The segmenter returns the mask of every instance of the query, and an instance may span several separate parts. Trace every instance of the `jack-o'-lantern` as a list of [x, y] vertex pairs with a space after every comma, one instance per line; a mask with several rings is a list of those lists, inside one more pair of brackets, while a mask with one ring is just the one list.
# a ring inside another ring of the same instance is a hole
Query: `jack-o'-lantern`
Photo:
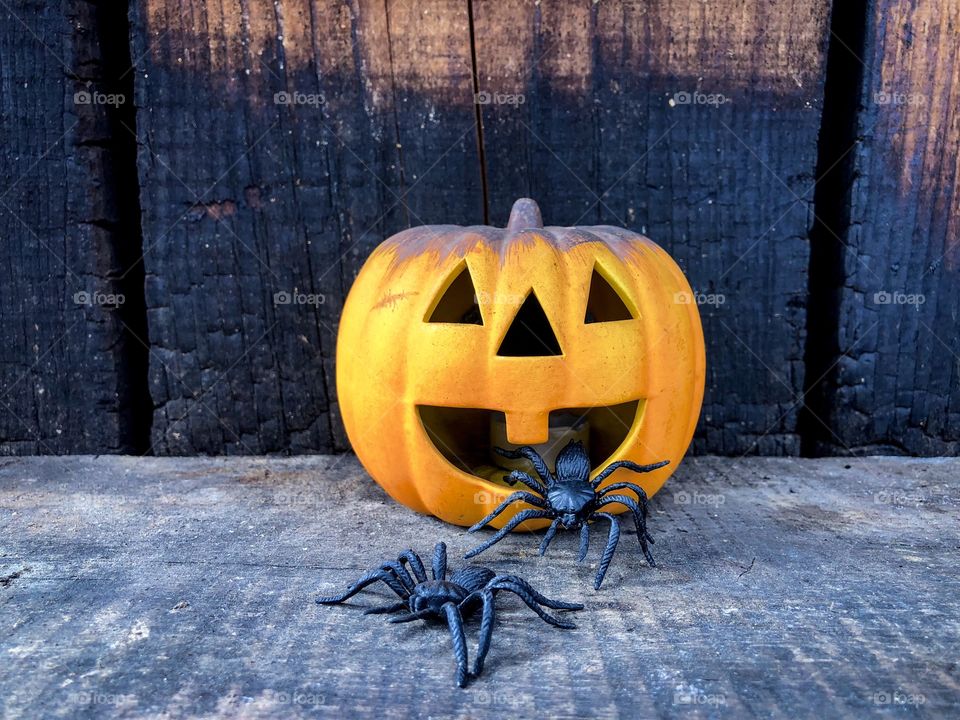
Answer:
[[[514, 490], [502, 480], [512, 467], [493, 447], [534, 446], [549, 463], [571, 438], [586, 445], [595, 472], [616, 459], [646, 464], [669, 459], [670, 465], [635, 479], [650, 496], [662, 486], [686, 451], [699, 415], [705, 378], [705, 351], [699, 316], [688, 281], [666, 252], [646, 237], [617, 227], [543, 227], [536, 202], [518, 199], [506, 228], [443, 225], [412, 228], [387, 239], [369, 257], [349, 293], [340, 322], [337, 352], [337, 385], [343, 421], [355, 452], [371, 476], [398, 502], [460, 526], [478, 522]], [[494, 525], [501, 526], [513, 515], [505, 512]], [[522, 530], [541, 527], [541, 521], [526, 523]], [[618, 470], [606, 483], [626, 478]]]

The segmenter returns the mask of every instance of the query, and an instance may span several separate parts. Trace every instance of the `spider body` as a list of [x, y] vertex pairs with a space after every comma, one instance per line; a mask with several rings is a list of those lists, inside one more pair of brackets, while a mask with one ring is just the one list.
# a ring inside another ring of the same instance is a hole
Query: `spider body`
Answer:
[[[526, 458], [532, 465], [538, 477], [516, 469], [503, 479], [511, 484], [521, 483], [529, 488], [512, 494], [485, 518], [468, 530], [475, 533], [516, 502], [524, 502], [534, 507], [519, 512], [491, 538], [466, 554], [467, 559], [473, 557], [497, 543], [522, 522], [542, 518], [552, 520], [538, 551], [542, 556], [559, 529], [580, 529], [580, 548], [578, 560], [582, 561], [588, 552], [589, 523], [602, 519], [610, 523], [608, 540], [595, 576], [594, 589], [600, 588], [619, 540], [620, 528], [615, 516], [602, 510], [606, 506], [617, 503], [626, 506], [633, 516], [641, 549], [650, 565], [656, 566], [648, 545], [655, 542], [646, 529], [647, 495], [641, 486], [630, 482], [614, 483], [602, 489], [597, 489], [615, 470], [622, 468], [642, 474], [667, 465], [669, 461], [642, 466], [629, 461], [617, 461], [607, 466], [591, 482], [589, 457], [581, 441], [572, 441], [557, 455], [556, 472], [551, 472], [541, 456], [532, 447], [524, 446], [513, 451], [495, 448], [496, 453], [512, 459]], [[637, 499], [623, 494], [615, 494], [619, 490], [627, 490], [635, 494]]]
[[448, 581], [428, 581], [416, 585], [408, 600], [408, 604], [411, 611], [416, 613], [428, 610], [433, 613], [439, 615], [444, 605], [449, 602], [459, 605], [470, 594], [466, 588], [456, 583]]
[[549, 504], [559, 515], [561, 525], [565, 530], [585, 521], [592, 511], [595, 504], [596, 496], [588, 481], [578, 479], [573, 481], [559, 482], [548, 490], [546, 498]]
[[[490, 646], [495, 615], [495, 598], [499, 591], [513, 592], [546, 622], [558, 627], [568, 629], [576, 627], [571, 623], [557, 618], [543, 610], [541, 605], [552, 609], [579, 610], [583, 605], [548, 599], [540, 594], [523, 579], [512, 575], [498, 575], [488, 568], [470, 565], [459, 569], [447, 578], [447, 559], [445, 543], [436, 544], [432, 565], [432, 579], [428, 579], [422, 560], [413, 550], [406, 550], [394, 561], [385, 562], [362, 577], [343, 593], [336, 596], [316, 598], [319, 604], [339, 603], [351, 597], [369, 585], [379, 581], [385, 583], [399, 598], [398, 602], [367, 609], [364, 614], [404, 612], [391, 618], [390, 623], [403, 623], [415, 620], [444, 620], [448, 626], [457, 663], [457, 685], [464, 688], [469, 674], [479, 675]], [[468, 658], [463, 621], [478, 609], [482, 607], [479, 645], [472, 672], [468, 673]]]
[[407, 602], [410, 613], [431, 613], [438, 617], [444, 616], [444, 604], [453, 603], [459, 606], [473, 593], [481, 591], [496, 575], [492, 570], [478, 566], [468, 566], [453, 573], [448, 580], [425, 580], [415, 584]]

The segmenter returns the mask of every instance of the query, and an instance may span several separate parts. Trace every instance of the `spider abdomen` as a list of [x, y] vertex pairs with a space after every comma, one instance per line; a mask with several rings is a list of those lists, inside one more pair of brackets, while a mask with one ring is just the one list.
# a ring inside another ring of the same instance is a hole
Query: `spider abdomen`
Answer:
[[469, 592], [477, 591], [483, 588], [494, 578], [495, 574], [493, 571], [487, 568], [475, 565], [468, 565], [459, 569], [450, 576], [449, 581], [452, 583], [460, 586]]

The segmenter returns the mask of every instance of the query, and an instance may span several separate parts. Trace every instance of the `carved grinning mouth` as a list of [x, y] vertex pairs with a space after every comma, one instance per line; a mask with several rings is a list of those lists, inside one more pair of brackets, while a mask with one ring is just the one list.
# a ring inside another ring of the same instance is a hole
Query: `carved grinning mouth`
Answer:
[[[458, 408], [427, 405], [418, 405], [417, 410], [426, 434], [438, 452], [457, 469], [485, 480], [502, 484], [502, 477], [514, 467], [528, 468], [523, 463], [515, 465], [491, 451], [494, 445], [509, 448], [517, 447], [504, 439], [505, 416], [503, 412], [474, 408]], [[535, 446], [551, 467], [556, 454], [574, 437], [584, 440], [589, 452], [592, 469], [604, 466], [616, 456], [633, 429], [640, 423], [644, 406], [643, 400], [634, 400], [616, 405], [558, 409], [550, 413], [550, 442]]]

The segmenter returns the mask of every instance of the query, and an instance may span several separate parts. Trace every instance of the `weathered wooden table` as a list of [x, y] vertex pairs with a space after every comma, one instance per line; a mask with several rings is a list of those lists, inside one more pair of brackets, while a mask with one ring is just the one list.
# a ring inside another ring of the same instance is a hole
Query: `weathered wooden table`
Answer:
[[[583, 566], [575, 563], [576, 537], [560, 535], [545, 558], [538, 558], [534, 538], [515, 535], [480, 557], [486, 565], [523, 574], [548, 595], [583, 601], [576, 631], [561, 631], [540, 623], [515, 597], [504, 595], [485, 674], [462, 691], [454, 687], [450, 642], [444, 626], [387, 625], [383, 617], [361, 615], [361, 608], [386, 598], [361, 594], [350, 606], [320, 607], [312, 601], [319, 591], [339, 591], [371, 565], [409, 546], [428, 554], [437, 538], [448, 542], [453, 568], [476, 538], [392, 503], [350, 456], [286, 459], [174, 459], [107, 457], [6, 459], [0, 462], [0, 712], [5, 717], [147, 716], [609, 717], [690, 716], [957, 716], [960, 701], [959, 460], [861, 459], [688, 459], [651, 505], [658, 570], [645, 566], [628, 525], [602, 591], [591, 589], [599, 538]], [[476, 644], [476, 621], [468, 627], [471, 654]]]

